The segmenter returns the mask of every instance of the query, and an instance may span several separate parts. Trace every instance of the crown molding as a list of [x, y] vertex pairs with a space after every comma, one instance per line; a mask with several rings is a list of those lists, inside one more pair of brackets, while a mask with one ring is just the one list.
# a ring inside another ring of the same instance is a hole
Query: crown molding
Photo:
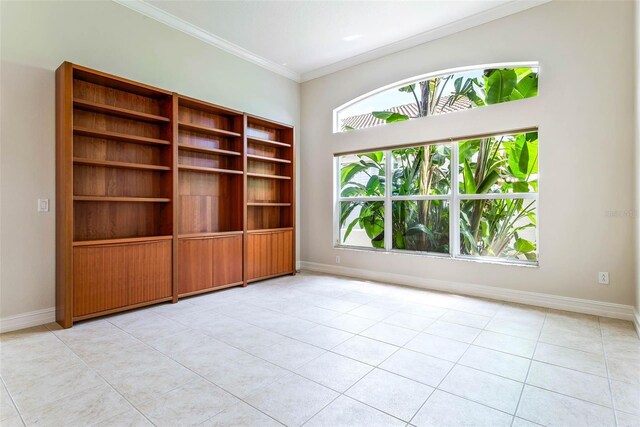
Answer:
[[224, 51], [299, 83], [311, 80], [388, 55], [459, 32], [550, 2], [552, 0], [514, 0], [493, 8], [399, 41], [363, 53], [305, 73], [301, 74], [243, 48], [142, 0], [112, 0], [119, 4], [177, 30], [196, 38]]
[[142, 0], [112, 0], [115, 2], [130, 9], [193, 37], [233, 55], [255, 64], [261, 67], [295, 81], [300, 82], [300, 74], [293, 71], [279, 64], [262, 57], [248, 50], [234, 44], [230, 42], [157, 7]]
[[520, 12], [547, 3], [553, 0], [512, 0], [512, 1], [444, 25], [396, 42], [389, 44], [308, 72], [301, 74], [301, 82], [309, 81], [339, 71], [392, 54], [441, 38]]

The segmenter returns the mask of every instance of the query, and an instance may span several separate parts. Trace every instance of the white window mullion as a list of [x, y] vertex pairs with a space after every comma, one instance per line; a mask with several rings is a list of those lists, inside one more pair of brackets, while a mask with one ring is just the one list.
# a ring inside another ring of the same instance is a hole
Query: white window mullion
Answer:
[[459, 178], [458, 174], [459, 166], [459, 157], [458, 142], [452, 142], [451, 149], [450, 171], [451, 175], [450, 179], [451, 185], [451, 199], [449, 208], [450, 228], [450, 252], [451, 256], [456, 257], [459, 255], [460, 249], [460, 211], [459, 200], [458, 196], [459, 190]]
[[333, 231], [333, 238], [335, 243], [339, 245], [341, 244], [341, 239], [340, 235], [341, 231], [340, 214], [341, 210], [340, 199], [340, 157], [334, 157], [334, 192], [334, 200], [333, 223], [334, 224]]
[[386, 251], [390, 251], [392, 248], [392, 229], [393, 225], [392, 218], [392, 173], [392, 159], [391, 150], [387, 150], [385, 153], [385, 181], [384, 224], [384, 246]]

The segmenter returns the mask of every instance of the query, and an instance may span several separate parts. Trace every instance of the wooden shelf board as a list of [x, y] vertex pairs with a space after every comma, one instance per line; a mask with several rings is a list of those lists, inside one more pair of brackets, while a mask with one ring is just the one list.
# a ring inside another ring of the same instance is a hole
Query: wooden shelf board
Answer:
[[132, 143], [145, 144], [170, 145], [170, 141], [127, 134], [81, 127], [73, 127], [74, 134], [92, 137], [109, 139]]
[[73, 160], [74, 164], [86, 165], [93, 166], [98, 166], [115, 168], [134, 169], [138, 170], [161, 171], [169, 171], [172, 169], [167, 166], [153, 165], [136, 163], [124, 162], [101, 160], [84, 158], [74, 157]]
[[140, 120], [155, 123], [166, 123], [171, 122], [169, 118], [128, 109], [95, 102], [77, 98], [74, 98], [73, 104], [75, 108], [107, 114], [136, 120]]
[[159, 236], [152, 236], [138, 237], [126, 238], [106, 239], [96, 240], [74, 241], [73, 246], [83, 246], [106, 245], [117, 244], [130, 243], [149, 242], [165, 240], [170, 240], [174, 237], [170, 235], [161, 235]]
[[246, 230], [248, 231], [246, 232], [250, 234], [253, 233], [263, 233], [272, 232], [285, 231], [289, 231], [293, 230], [293, 227], [281, 227], [279, 228], [259, 229]]
[[171, 198], [157, 198], [135, 197], [126, 197], [104, 196], [73, 196], [73, 201], [96, 202], [135, 202], [158, 203], [162, 203], [171, 202]]
[[218, 237], [225, 236], [240, 235], [244, 234], [242, 230], [238, 231], [214, 232], [191, 233], [185, 234], [178, 234], [178, 238], [184, 239], [195, 238]]
[[239, 156], [242, 154], [239, 152], [226, 150], [214, 148], [205, 147], [201, 147], [196, 145], [184, 144], [178, 144], [178, 148], [183, 150], [190, 151], [212, 154], [230, 156]]
[[198, 132], [213, 134], [232, 137], [238, 137], [243, 136], [239, 133], [230, 131], [222, 129], [212, 128], [191, 123], [179, 122], [179, 128], [181, 128]]
[[286, 176], [268, 174], [252, 173], [247, 173], [247, 177], [264, 178], [273, 179], [290, 180], [291, 178], [292, 177]]
[[178, 165], [178, 169], [198, 172], [209, 173], [222, 173], [242, 175], [243, 173], [242, 171], [227, 169], [212, 168], [195, 166], [187, 165]]
[[277, 158], [263, 156], [251, 154], [247, 154], [247, 158], [251, 160], [270, 162], [283, 163], [290, 164], [291, 162], [290, 160]]
[[291, 203], [286, 203], [266, 202], [249, 202], [248, 201], [247, 206], [262, 207], [287, 207], [291, 206]]
[[262, 144], [271, 145], [290, 148], [291, 144], [284, 143], [282, 142], [265, 139], [249, 136], [247, 138], [248, 141]]

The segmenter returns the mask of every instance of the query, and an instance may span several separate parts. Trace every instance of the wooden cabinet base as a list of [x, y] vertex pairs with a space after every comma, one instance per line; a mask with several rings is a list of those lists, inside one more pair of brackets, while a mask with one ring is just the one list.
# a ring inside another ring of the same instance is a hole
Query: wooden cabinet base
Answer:
[[84, 318], [109, 311], [170, 298], [172, 294], [171, 249], [171, 240], [109, 245], [81, 246], [73, 248], [73, 273], [74, 277], [73, 310], [73, 319]]
[[242, 285], [243, 281], [242, 261], [243, 257], [243, 239], [242, 234], [228, 236], [193, 238], [180, 238], [178, 244], [178, 292], [180, 297], [197, 294], [233, 286]]
[[287, 228], [286, 230], [252, 231], [248, 232], [247, 237], [246, 262], [246, 273], [248, 282], [294, 273], [293, 255], [293, 230]]

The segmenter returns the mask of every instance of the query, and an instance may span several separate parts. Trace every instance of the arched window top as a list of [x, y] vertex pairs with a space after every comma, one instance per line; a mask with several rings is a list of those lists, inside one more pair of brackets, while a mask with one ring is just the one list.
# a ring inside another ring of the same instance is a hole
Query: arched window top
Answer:
[[334, 132], [342, 132], [377, 126], [395, 122], [448, 113], [537, 96], [539, 67], [538, 62], [523, 62], [521, 63], [506, 63], [475, 66], [445, 70], [421, 75], [390, 84], [358, 97], [339, 107], [334, 110]]

